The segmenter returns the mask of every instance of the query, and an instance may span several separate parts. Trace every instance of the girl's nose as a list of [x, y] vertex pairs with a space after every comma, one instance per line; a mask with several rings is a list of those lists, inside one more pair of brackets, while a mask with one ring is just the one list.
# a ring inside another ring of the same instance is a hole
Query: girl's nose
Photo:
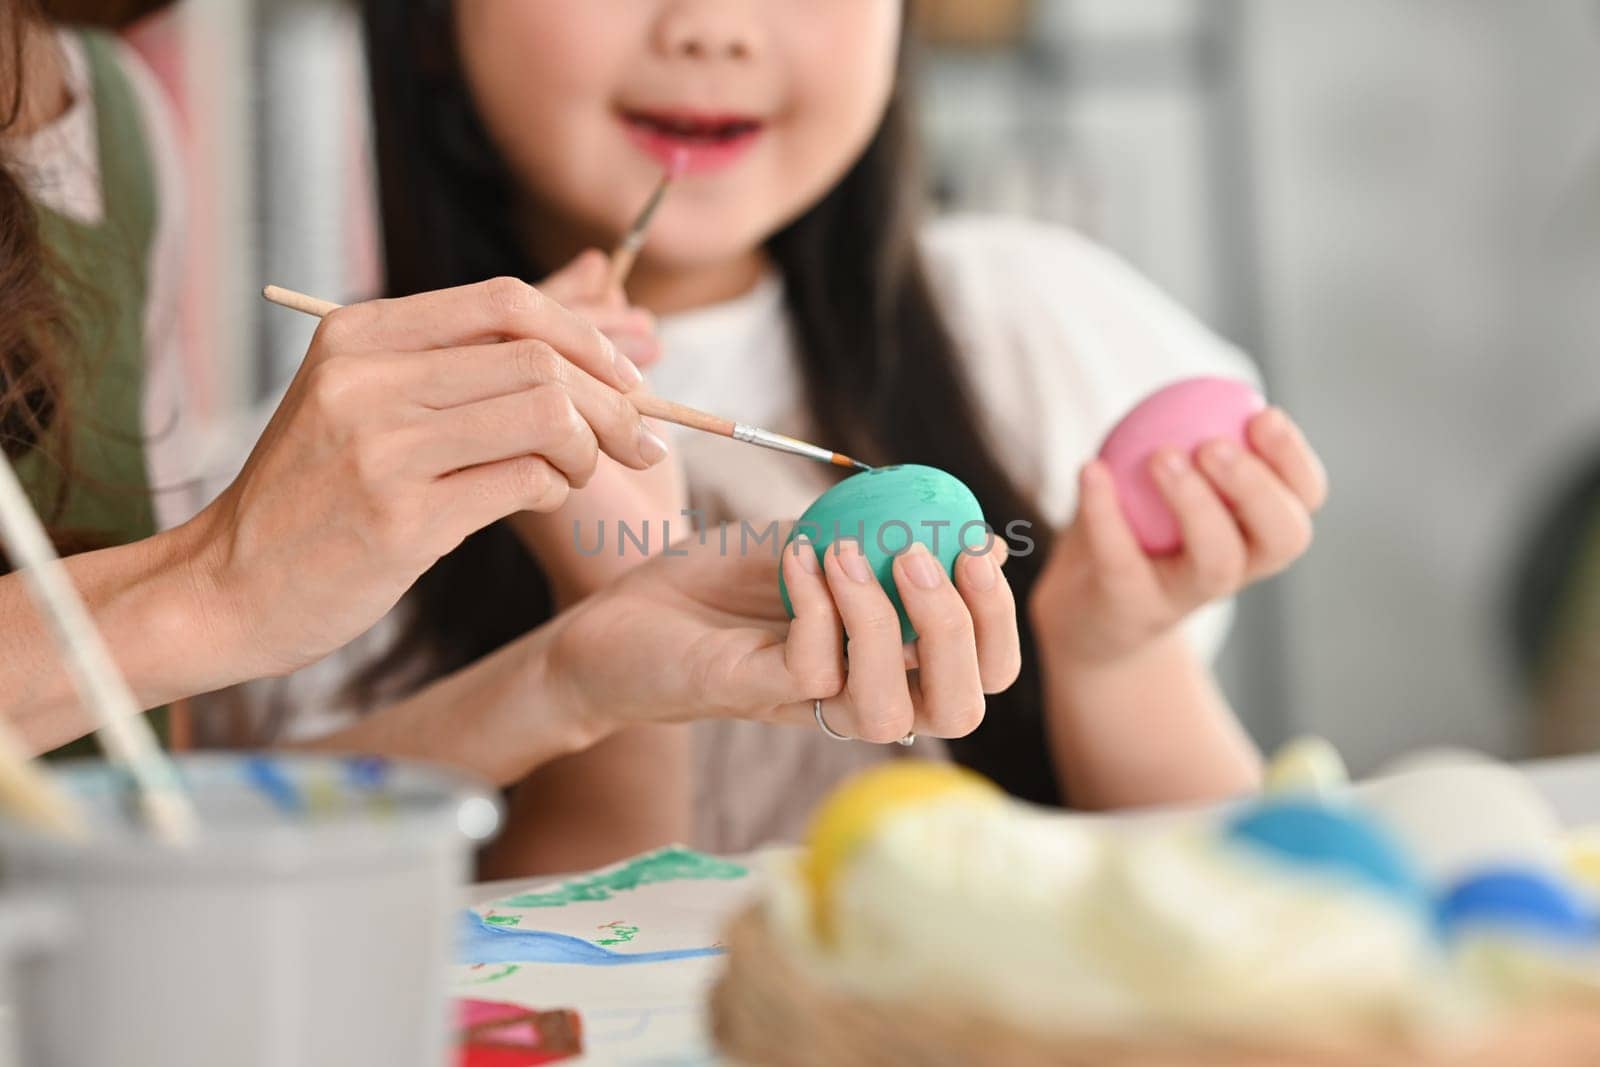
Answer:
[[748, 0], [681, 0], [667, 5], [658, 22], [658, 45], [668, 57], [700, 61], [717, 60], [747, 61], [757, 56], [759, 35], [757, 16]]

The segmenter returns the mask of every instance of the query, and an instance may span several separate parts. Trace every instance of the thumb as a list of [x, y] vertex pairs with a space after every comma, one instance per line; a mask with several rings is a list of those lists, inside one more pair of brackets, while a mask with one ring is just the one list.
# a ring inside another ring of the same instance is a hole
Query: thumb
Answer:
[[609, 258], [598, 249], [588, 249], [545, 279], [539, 287], [563, 305], [610, 303], [610, 294], [606, 293], [609, 271]]

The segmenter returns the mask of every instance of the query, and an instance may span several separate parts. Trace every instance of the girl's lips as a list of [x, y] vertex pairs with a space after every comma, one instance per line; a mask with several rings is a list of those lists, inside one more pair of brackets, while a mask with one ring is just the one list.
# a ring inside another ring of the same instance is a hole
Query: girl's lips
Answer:
[[764, 131], [764, 122], [747, 116], [679, 111], [625, 111], [620, 115], [627, 134], [641, 149], [658, 160], [664, 168], [672, 168], [674, 159], [683, 153], [686, 163], [683, 172], [691, 174], [716, 172], [733, 165], [753, 146]]

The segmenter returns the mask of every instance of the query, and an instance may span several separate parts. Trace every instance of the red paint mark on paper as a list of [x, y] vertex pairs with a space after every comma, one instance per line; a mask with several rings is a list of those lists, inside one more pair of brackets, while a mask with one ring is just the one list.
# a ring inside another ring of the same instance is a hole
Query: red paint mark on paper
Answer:
[[582, 1054], [582, 1030], [580, 1017], [572, 1010], [539, 1011], [508, 1003], [470, 999], [457, 1000], [458, 1067], [531, 1067], [575, 1057]]

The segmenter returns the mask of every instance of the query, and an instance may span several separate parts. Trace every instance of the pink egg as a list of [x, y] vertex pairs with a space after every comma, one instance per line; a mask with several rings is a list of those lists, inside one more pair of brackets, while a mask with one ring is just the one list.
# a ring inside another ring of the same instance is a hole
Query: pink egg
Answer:
[[1205, 377], [1180, 381], [1157, 391], [1139, 403], [1108, 435], [1099, 453], [1115, 479], [1123, 512], [1143, 548], [1153, 556], [1174, 555], [1182, 546], [1181, 528], [1149, 472], [1150, 459], [1160, 448], [1173, 447], [1191, 455], [1202, 443], [1221, 438], [1231, 439], [1248, 449], [1246, 431], [1249, 421], [1267, 406], [1264, 397], [1249, 383], [1232, 379]]

